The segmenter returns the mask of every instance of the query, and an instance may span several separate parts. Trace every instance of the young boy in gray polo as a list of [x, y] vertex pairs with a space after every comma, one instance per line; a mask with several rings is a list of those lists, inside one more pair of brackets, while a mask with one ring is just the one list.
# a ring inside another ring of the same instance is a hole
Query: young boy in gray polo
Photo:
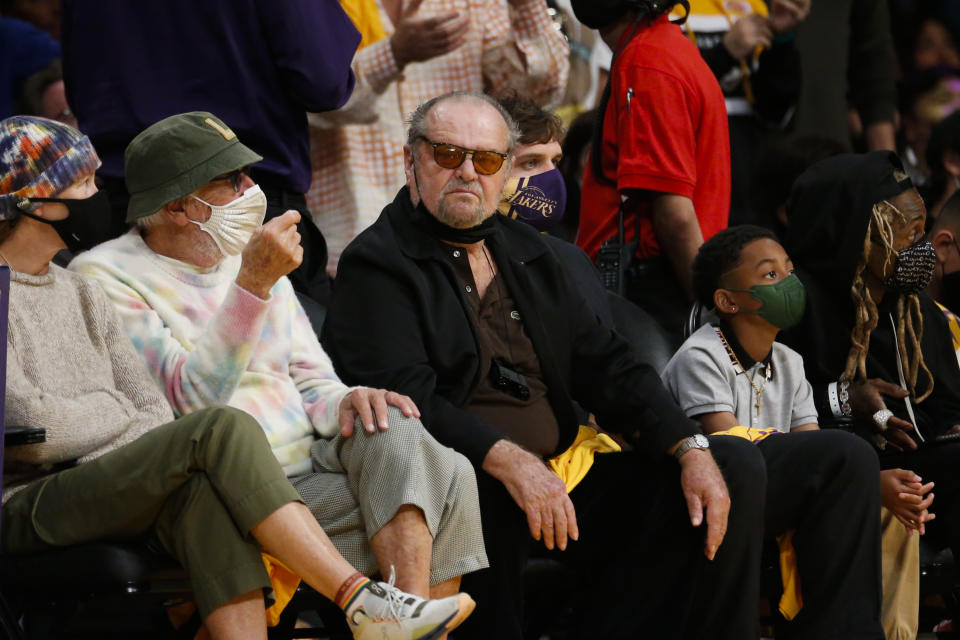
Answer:
[[718, 240], [705, 244], [697, 258], [694, 270], [694, 289], [705, 308], [716, 308], [720, 323], [702, 325], [680, 348], [667, 365], [662, 375], [666, 385], [687, 415], [699, 420], [708, 434], [738, 425], [755, 428], [775, 428], [782, 432], [816, 430], [818, 426], [811, 385], [806, 381], [801, 355], [774, 340], [780, 329], [798, 322], [804, 312], [805, 296], [803, 285], [792, 272], [792, 264], [771, 233], [761, 228], [745, 226], [725, 230]]
[[[835, 429], [819, 430], [811, 385], [806, 381], [801, 355], [774, 340], [779, 332], [799, 322], [805, 310], [806, 294], [789, 258], [770, 230], [744, 224], [726, 229], [703, 244], [693, 265], [693, 287], [701, 305], [715, 310], [720, 322], [702, 325], [680, 348], [662, 373], [666, 385], [687, 415], [699, 421], [707, 434], [742, 426], [773, 431], [773, 435], [751, 432], [767, 463], [768, 486], [765, 525], [768, 536], [778, 536], [794, 528], [793, 542], [802, 589], [801, 612], [814, 606], [814, 592], [819, 590], [843, 607], [859, 606], [874, 612], [876, 604], [865, 591], [876, 588], [874, 579], [864, 571], [876, 560], [863, 557], [850, 563], [862, 572], [855, 578], [842, 572], [843, 558], [830, 558], [831, 532], [850, 549], [863, 543], [876, 555], [879, 536], [875, 528], [868, 533], [855, 531], [864, 523], [881, 523], [877, 515], [878, 477], [883, 488], [882, 532], [883, 570], [882, 624], [888, 638], [916, 637], [918, 597], [916, 581], [907, 578], [917, 573], [916, 537], [909, 537], [898, 519], [917, 507], [912, 500], [900, 500], [901, 490], [924, 493], [919, 476], [899, 469], [880, 473], [876, 457], [856, 436]], [[873, 461], [861, 463], [842, 502], [832, 503], [837, 486], [825, 477], [863, 457], [865, 452]], [[859, 582], [860, 595], [849, 599], [839, 594]], [[848, 637], [836, 630], [801, 637]], [[847, 509], [854, 509], [865, 517], [852, 519]], [[791, 625], [808, 623], [798, 614]], [[832, 586], [825, 577], [830, 574], [839, 580]]]

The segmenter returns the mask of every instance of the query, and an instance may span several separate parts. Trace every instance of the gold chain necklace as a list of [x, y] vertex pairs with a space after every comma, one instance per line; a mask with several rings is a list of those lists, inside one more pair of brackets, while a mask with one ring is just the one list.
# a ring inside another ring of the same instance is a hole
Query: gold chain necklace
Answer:
[[719, 327], [715, 327], [716, 332], [727, 352], [732, 362], [744, 375], [749, 382], [756, 395], [756, 401], [754, 405], [756, 410], [757, 416], [759, 419], [762, 405], [762, 395], [765, 389], [766, 384], [771, 378], [770, 364], [765, 365], [764, 378], [762, 384], [758, 387], [751, 376], [747, 372], [726, 339]]

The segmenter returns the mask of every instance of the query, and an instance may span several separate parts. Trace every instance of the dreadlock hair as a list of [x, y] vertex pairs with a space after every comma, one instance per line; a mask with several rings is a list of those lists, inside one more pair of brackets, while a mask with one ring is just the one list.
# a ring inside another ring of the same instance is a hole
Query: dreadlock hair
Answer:
[[779, 242], [776, 236], [771, 230], [754, 225], [738, 225], [720, 231], [702, 244], [694, 260], [692, 270], [692, 284], [696, 299], [706, 308], [714, 308], [714, 293], [720, 286], [721, 278], [740, 264], [743, 248], [755, 240], [766, 238]]
[[[866, 359], [872, 332], [878, 325], [879, 312], [866, 284], [864, 273], [873, 251], [883, 251], [884, 271], [896, 258], [898, 252], [893, 247], [894, 236], [893, 223], [898, 218], [905, 221], [903, 214], [893, 205], [885, 200], [874, 205], [864, 241], [864, 249], [855, 271], [850, 291], [855, 310], [855, 324], [851, 334], [851, 345], [842, 379], [851, 380], [857, 378], [866, 379]], [[905, 378], [914, 402], [922, 402], [931, 394], [934, 386], [933, 377], [924, 360], [920, 344], [923, 332], [923, 320], [918, 296], [914, 293], [898, 296], [895, 321], [897, 344]], [[927, 381], [923, 394], [917, 393], [917, 379], [922, 369]], [[896, 170], [894, 176], [899, 181], [905, 179], [906, 175]], [[871, 241], [875, 233], [879, 238], [879, 242]]]

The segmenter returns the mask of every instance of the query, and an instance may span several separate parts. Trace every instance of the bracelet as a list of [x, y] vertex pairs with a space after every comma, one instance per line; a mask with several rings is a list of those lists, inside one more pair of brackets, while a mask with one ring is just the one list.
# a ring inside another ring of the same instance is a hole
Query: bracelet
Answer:
[[838, 387], [838, 394], [841, 412], [844, 417], [850, 417], [853, 415], [852, 408], [850, 404], [850, 398], [848, 389], [850, 384], [849, 380], [839, 380]]
[[849, 380], [841, 380], [828, 384], [828, 394], [831, 411], [836, 418], [852, 416], [852, 409], [849, 400]]

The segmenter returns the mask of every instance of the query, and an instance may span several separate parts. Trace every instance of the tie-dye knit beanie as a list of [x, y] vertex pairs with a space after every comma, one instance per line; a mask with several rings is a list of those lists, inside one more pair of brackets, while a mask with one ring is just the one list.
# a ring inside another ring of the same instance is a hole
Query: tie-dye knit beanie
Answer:
[[72, 185], [81, 174], [98, 169], [100, 161], [88, 138], [70, 126], [52, 120], [30, 116], [14, 116], [0, 121], [0, 220], [12, 218], [20, 211], [17, 205], [23, 198], [36, 197], [51, 197]]

